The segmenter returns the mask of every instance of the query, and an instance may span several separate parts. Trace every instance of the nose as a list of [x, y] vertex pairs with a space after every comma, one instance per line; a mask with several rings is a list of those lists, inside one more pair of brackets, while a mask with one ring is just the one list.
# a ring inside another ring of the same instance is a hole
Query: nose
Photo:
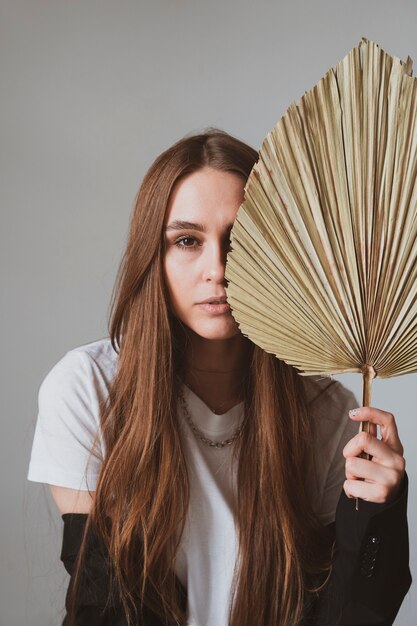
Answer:
[[225, 277], [225, 269], [227, 254], [230, 248], [229, 240], [226, 245], [222, 242], [213, 243], [213, 244], [207, 247], [206, 254], [204, 261], [203, 274], [204, 281], [209, 282], [213, 282], [219, 284], [226, 284]]

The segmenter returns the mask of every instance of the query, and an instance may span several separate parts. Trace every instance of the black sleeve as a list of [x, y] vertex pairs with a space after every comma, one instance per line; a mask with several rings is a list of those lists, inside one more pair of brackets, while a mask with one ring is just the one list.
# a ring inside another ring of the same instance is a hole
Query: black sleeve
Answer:
[[[75, 626], [127, 626], [127, 621], [119, 598], [115, 591], [112, 581], [112, 573], [106, 548], [93, 530], [89, 529], [86, 539], [86, 549], [80, 582], [78, 586], [76, 604], [76, 619]], [[72, 587], [75, 564], [81, 545], [88, 516], [84, 514], [64, 514], [62, 518], [64, 522], [63, 542], [61, 553], [61, 559], [67, 571], [71, 577], [66, 600], [66, 607], [68, 611], [69, 594]], [[144, 608], [140, 613], [140, 626], [165, 626], [163, 622], [152, 612]], [[62, 626], [68, 626], [69, 622], [66, 615]]]
[[[110, 588], [110, 571], [109, 564], [105, 549], [92, 530], [87, 537], [85, 560], [77, 593], [76, 612], [76, 626], [128, 626], [121, 605]], [[74, 572], [75, 563], [80, 549], [88, 516], [84, 514], [64, 514], [62, 518], [64, 522], [63, 539], [61, 554], [61, 560], [71, 577], [66, 599], [66, 605], [67, 611], [70, 591], [74, 582], [72, 576]], [[69, 622], [66, 615], [62, 626], [67, 626]]]
[[316, 605], [314, 626], [391, 626], [411, 583], [411, 576], [409, 568], [409, 547], [407, 517], [408, 478], [405, 474], [400, 494], [396, 500], [388, 504], [378, 504], [359, 500], [359, 511], [355, 509], [356, 499], [349, 499], [342, 491], [337, 508], [335, 522], [329, 530], [335, 534], [336, 548], [331, 576], [325, 588], [321, 592]]

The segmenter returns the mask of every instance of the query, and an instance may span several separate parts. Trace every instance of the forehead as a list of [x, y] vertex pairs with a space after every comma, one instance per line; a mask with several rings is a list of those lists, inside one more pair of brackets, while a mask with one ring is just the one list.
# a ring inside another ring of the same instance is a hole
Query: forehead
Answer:
[[223, 218], [228, 221], [233, 218], [243, 200], [245, 180], [235, 173], [216, 170], [212, 168], [205, 167], [187, 176], [175, 184], [167, 208], [166, 223], [179, 219], [204, 223], [208, 220]]

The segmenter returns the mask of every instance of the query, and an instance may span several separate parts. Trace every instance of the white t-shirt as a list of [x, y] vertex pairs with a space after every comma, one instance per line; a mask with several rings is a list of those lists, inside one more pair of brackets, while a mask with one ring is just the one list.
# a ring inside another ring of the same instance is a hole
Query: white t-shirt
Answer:
[[[39, 393], [39, 411], [28, 475], [29, 480], [76, 489], [94, 491], [105, 450], [100, 434], [99, 406], [107, 398], [109, 386], [115, 374], [118, 356], [113, 349], [109, 339], [103, 339], [70, 351], [56, 364], [43, 381]], [[236, 491], [236, 468], [231, 459], [231, 447], [212, 448], [199, 441], [192, 432], [179, 402], [178, 411], [180, 429], [190, 482], [190, 499], [188, 515], [176, 560], [176, 573], [187, 590], [188, 610], [187, 626], [226, 626], [228, 622], [229, 598], [237, 552], [237, 539], [232, 511], [233, 498]], [[317, 477], [311, 479], [312, 503], [324, 525], [333, 521], [344, 478], [344, 458], [341, 452], [347, 441], [357, 433], [358, 425], [348, 418], [348, 409], [358, 406], [355, 396], [338, 382], [328, 378], [310, 377], [305, 379], [310, 409], [317, 419]], [[194, 423], [208, 438], [220, 441], [231, 435], [243, 418], [243, 401], [221, 416], [214, 414], [204, 402], [183, 384], [183, 393]], [[96, 447], [92, 454], [91, 449], [95, 441]]]

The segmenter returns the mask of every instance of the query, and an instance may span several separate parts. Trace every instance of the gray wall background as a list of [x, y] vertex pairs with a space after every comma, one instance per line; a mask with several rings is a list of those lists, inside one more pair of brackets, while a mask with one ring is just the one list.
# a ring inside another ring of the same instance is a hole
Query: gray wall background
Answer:
[[[312, 86], [364, 36], [380, 43], [392, 55], [417, 58], [417, 5], [415, 0], [388, 2], [384, 0], [273, 0], [135, 0], [0, 0], [1, 157], [1, 263], [2, 319], [0, 476], [2, 509], [0, 517], [0, 626], [54, 626], [59, 624], [67, 581], [59, 561], [61, 522], [45, 487], [25, 482], [36, 413], [38, 388], [44, 375], [67, 350], [105, 335], [108, 302], [125, 239], [134, 196], [145, 171], [159, 153], [184, 134], [213, 125], [224, 129], [257, 147], [292, 102]], [[409, 503], [412, 571], [417, 575], [416, 442], [417, 428], [415, 402], [416, 374], [375, 384], [373, 405], [392, 411], [397, 417], [411, 479]], [[417, 595], [413, 588], [404, 601], [396, 625], [411, 626], [417, 623]], [[341, 380], [358, 391], [359, 379], [352, 375]]]

